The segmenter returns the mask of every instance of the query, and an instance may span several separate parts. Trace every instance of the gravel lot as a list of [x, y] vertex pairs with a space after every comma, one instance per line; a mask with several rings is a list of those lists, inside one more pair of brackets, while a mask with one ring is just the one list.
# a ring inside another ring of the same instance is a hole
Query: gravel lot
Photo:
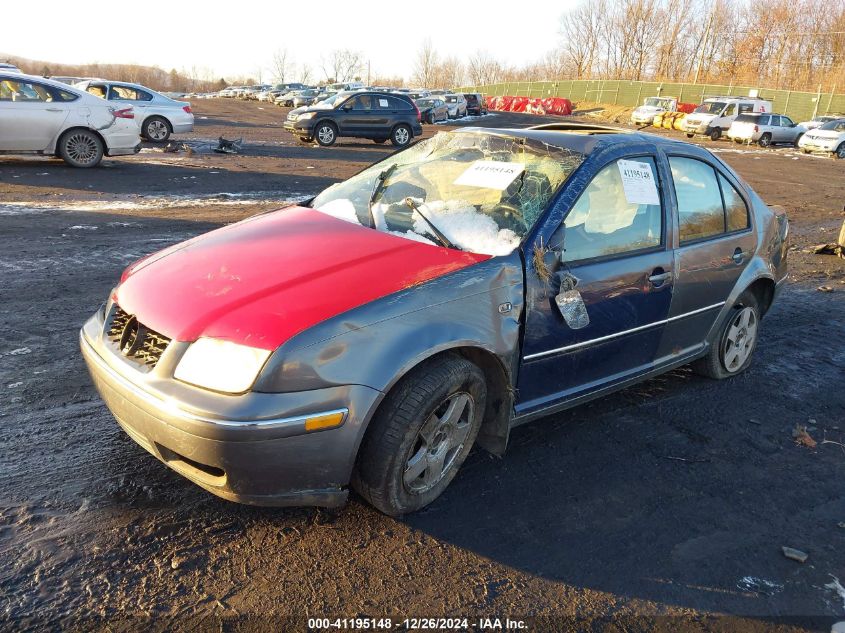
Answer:
[[[60, 622], [71, 628], [167, 629], [177, 621], [185, 630], [303, 629], [305, 616], [447, 616], [468, 618], [476, 629], [480, 617], [531, 618], [528, 630], [675, 631], [825, 631], [845, 613], [845, 260], [806, 252], [814, 244], [835, 241], [845, 205], [845, 162], [801, 155], [789, 148], [759, 150], [706, 141], [770, 203], [786, 206], [792, 225], [791, 283], [765, 320], [755, 362], [746, 374], [726, 382], [707, 381], [682, 369], [580, 408], [517, 428], [503, 460], [475, 451], [445, 495], [425, 511], [398, 521], [382, 516], [355, 498], [342, 512], [250, 508], [216, 499], [163, 466], [125, 436], [96, 395], [78, 352], [77, 329], [104, 299], [125, 265], [148, 252], [318, 190], [390, 154], [391, 147], [346, 140], [329, 149], [300, 146], [281, 126], [286, 110], [263, 104], [218, 100], [195, 101], [196, 132], [183, 136], [194, 152], [169, 154], [149, 145], [139, 156], [106, 160], [102, 169], [74, 171], [55, 159], [0, 157], [0, 597], [0, 621], [19, 629]], [[538, 117], [497, 114], [470, 123], [500, 127], [532, 125]], [[220, 136], [244, 139], [245, 151], [235, 157], [209, 152]], [[818, 447], [797, 446], [791, 433], [796, 424], [806, 424]], [[804, 565], [783, 557], [782, 545], [810, 553]]]

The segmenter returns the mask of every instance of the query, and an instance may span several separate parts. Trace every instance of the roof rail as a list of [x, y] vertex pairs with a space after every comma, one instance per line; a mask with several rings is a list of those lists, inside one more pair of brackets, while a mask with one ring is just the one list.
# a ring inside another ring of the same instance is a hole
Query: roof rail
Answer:
[[526, 128], [532, 130], [539, 130], [569, 132], [585, 134], [615, 134], [622, 133], [629, 134], [633, 131], [623, 128], [605, 125], [586, 123], [564, 122], [557, 122], [538, 125]]

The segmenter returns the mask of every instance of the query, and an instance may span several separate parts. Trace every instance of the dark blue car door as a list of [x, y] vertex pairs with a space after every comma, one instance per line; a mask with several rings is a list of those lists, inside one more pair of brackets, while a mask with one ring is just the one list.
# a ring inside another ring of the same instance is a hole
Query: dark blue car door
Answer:
[[[562, 194], [532, 243], [526, 244], [526, 308], [522, 360], [517, 383], [517, 417], [538, 413], [641, 375], [654, 366], [670, 309], [674, 278], [670, 212], [664, 185], [668, 180], [664, 159], [654, 151], [625, 154], [615, 150], [613, 160], [588, 159]], [[577, 280], [576, 290], [583, 300], [590, 323], [577, 329], [566, 321], [555, 299], [565, 278]], [[547, 281], [537, 270], [535, 251], [563, 252], [561, 257], [551, 256], [560, 266]]]

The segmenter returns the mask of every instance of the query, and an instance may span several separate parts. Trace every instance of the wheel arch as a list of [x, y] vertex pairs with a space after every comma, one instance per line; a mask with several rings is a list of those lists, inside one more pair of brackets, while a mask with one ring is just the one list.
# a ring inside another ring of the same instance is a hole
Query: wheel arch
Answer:
[[452, 355], [459, 356], [473, 363], [483, 372], [488, 391], [484, 415], [476, 443], [492, 454], [500, 456], [504, 453], [507, 444], [514, 398], [514, 390], [509, 373], [502, 360], [493, 352], [480, 346], [469, 344], [462, 344], [451, 347], [436, 349], [425, 355], [415, 359], [396, 374], [385, 390], [383, 396], [372, 409], [355, 451], [356, 457], [362, 441], [369, 431], [370, 424], [387, 397], [401, 382], [425, 364], [435, 359]]
[[54, 156], [59, 157], [59, 144], [63, 137], [75, 130], [82, 130], [91, 132], [96, 135], [103, 145], [103, 151], [104, 155], [108, 155], [109, 147], [104, 137], [98, 130], [82, 125], [74, 125], [63, 130], [56, 136], [51, 153]]
[[164, 120], [169, 129], [170, 134], [173, 134], [173, 123], [165, 115], [161, 114], [154, 113], [148, 115], [143, 121], [141, 127], [142, 131], [150, 119], [155, 118], [159, 118]]
[[758, 277], [747, 286], [743, 291], [753, 294], [757, 300], [760, 311], [760, 317], [764, 316], [772, 304], [775, 293], [775, 283], [772, 278], [764, 277]]

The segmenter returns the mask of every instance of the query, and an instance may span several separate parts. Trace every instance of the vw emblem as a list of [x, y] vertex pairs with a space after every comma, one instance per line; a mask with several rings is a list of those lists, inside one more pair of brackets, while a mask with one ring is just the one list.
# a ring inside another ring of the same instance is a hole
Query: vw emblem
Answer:
[[126, 356], [131, 356], [140, 348], [143, 342], [144, 334], [143, 330], [139, 325], [135, 316], [131, 316], [124, 325], [120, 337], [119, 348], [122, 354]]

